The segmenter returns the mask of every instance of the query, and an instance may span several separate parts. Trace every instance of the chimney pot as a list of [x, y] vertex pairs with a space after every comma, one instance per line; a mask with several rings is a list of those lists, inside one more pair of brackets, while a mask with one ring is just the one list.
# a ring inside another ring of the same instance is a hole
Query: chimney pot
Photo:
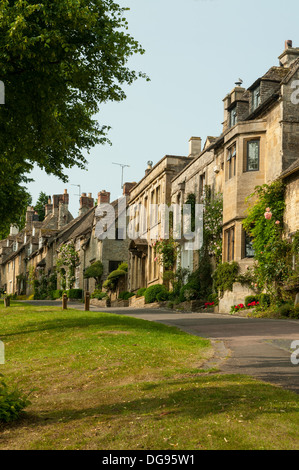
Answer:
[[286, 40], [285, 43], [285, 49], [292, 48], [293, 45], [292, 40]]

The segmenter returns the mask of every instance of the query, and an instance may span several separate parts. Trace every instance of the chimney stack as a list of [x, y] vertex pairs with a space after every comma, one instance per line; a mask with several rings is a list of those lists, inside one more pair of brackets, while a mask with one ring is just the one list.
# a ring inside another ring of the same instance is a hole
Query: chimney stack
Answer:
[[30, 228], [32, 225], [34, 213], [34, 211], [33, 207], [28, 206], [27, 208], [26, 215], [26, 228]]
[[51, 199], [51, 198], [49, 195], [48, 202], [45, 206], [45, 217], [46, 217], [52, 213], [53, 207]]
[[84, 214], [89, 210], [94, 207], [94, 201], [90, 192], [87, 197], [86, 193], [82, 193], [81, 197], [80, 198], [80, 203], [79, 214], [80, 216]]
[[193, 158], [201, 153], [202, 143], [202, 139], [199, 137], [191, 137], [189, 141], [189, 157]]
[[98, 193], [98, 205], [108, 203], [109, 205], [110, 201], [110, 192], [105, 191], [107, 190], [102, 190], [102, 191]]
[[123, 189], [123, 196], [129, 196], [130, 192], [137, 183], [135, 182], [131, 182], [133, 183], [126, 182], [125, 184], [124, 182]]
[[[53, 196], [53, 202], [54, 212], [57, 211], [57, 203], [58, 205], [58, 228], [59, 230], [63, 228], [67, 223], [68, 219], [68, 212], [69, 196], [66, 189], [65, 189], [63, 195]], [[54, 202], [55, 200], [55, 204], [54, 206]]]
[[280, 64], [282, 67], [289, 68], [292, 63], [297, 59], [299, 58], [299, 48], [295, 48], [294, 49], [292, 40], [286, 40], [285, 43], [285, 49], [284, 51], [279, 57]]

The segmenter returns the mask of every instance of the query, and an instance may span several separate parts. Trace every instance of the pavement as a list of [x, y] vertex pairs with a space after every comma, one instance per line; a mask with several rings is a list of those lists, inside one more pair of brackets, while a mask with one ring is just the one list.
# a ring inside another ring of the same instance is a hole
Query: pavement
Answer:
[[[215, 349], [215, 357], [208, 362], [205, 367], [217, 367], [222, 373], [243, 374], [248, 375], [293, 391], [299, 394], [299, 366], [291, 363], [291, 354], [295, 352], [295, 357], [299, 359], [299, 320], [283, 320], [250, 318], [227, 315], [207, 313], [195, 313], [175, 312], [171, 310], [162, 309], [156, 310], [148, 308], [141, 309], [119, 308], [99, 308], [91, 306], [90, 311], [106, 312], [130, 316], [147, 320], [159, 322], [170, 326], [174, 326], [190, 334], [210, 339]], [[34, 301], [34, 304], [47, 305], [57, 305], [57, 302], [45, 301]], [[69, 307], [83, 310], [83, 304], [71, 303]], [[298, 353], [290, 347], [293, 341], [298, 341]]]

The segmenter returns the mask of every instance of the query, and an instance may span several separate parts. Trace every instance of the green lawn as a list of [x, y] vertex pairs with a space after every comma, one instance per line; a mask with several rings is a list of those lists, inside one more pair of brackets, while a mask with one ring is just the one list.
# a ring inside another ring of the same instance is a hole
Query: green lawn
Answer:
[[0, 425], [0, 449], [7, 449], [172, 449], [176, 450], [211, 449], [299, 449], [298, 427], [299, 423], [299, 399], [297, 395], [243, 376], [207, 373], [202, 370], [203, 362], [213, 354], [209, 342], [163, 325], [118, 315], [70, 310], [63, 312], [55, 307], [36, 307], [14, 303], [9, 310], [0, 305], [0, 339], [5, 343], [6, 361], [0, 368], [10, 386], [17, 383], [26, 393], [32, 389], [31, 404], [23, 418], [18, 422]]

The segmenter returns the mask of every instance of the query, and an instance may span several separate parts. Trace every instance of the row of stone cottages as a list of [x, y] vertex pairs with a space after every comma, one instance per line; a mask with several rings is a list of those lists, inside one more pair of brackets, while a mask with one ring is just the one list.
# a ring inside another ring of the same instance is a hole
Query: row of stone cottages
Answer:
[[[279, 57], [279, 65], [272, 67], [247, 89], [241, 87], [239, 82], [224, 98], [224, 114], [223, 129], [220, 136], [207, 138], [203, 146], [201, 137], [192, 137], [189, 142], [189, 156], [165, 156], [154, 166], [150, 163], [142, 180], [137, 183], [125, 183], [124, 194], [128, 207], [140, 204], [148, 211], [151, 204], [184, 204], [189, 194], [195, 194], [197, 204], [202, 202], [205, 187], [210, 187], [212, 194], [223, 193], [223, 261], [237, 260], [242, 271], [253, 263], [253, 252], [250, 240], [243, 229], [242, 222], [246, 214], [246, 197], [252, 193], [257, 185], [267, 184], [282, 178], [286, 184], [286, 207], [284, 224], [287, 237], [293, 237], [299, 228], [299, 157], [299, 92], [295, 92], [299, 82], [299, 48], [292, 48], [292, 41], [286, 41], [284, 52]], [[126, 288], [134, 293], [140, 288], [163, 282], [163, 266], [157, 263], [151, 235], [152, 223], [147, 224], [142, 234], [143, 220], [136, 220], [140, 235], [137, 240], [122, 239], [116, 222], [116, 236], [114, 240], [108, 239], [99, 240], [95, 234], [97, 221], [92, 195], [81, 194], [79, 216], [74, 220], [68, 210], [69, 197], [66, 192], [56, 196], [46, 205], [46, 219], [39, 223], [32, 208], [28, 208], [25, 227], [20, 233], [12, 227], [10, 237], [0, 242], [0, 286], [5, 287], [8, 293], [28, 293], [28, 272], [33, 268], [49, 275], [55, 269], [59, 246], [73, 240], [80, 259], [75, 275], [75, 287], [91, 291], [94, 287], [93, 281], [84, 278], [85, 269], [100, 259], [104, 266], [103, 280], [124, 261], [130, 263]], [[231, 305], [241, 302], [250, 291], [236, 283], [232, 292], [227, 292], [220, 303], [220, 311], [227, 311]], [[186, 249], [186, 242], [180, 241], [180, 264], [191, 271], [198, 268], [197, 252]], [[102, 190], [98, 196], [98, 204], [110, 202], [110, 194]], [[158, 235], [161, 227], [161, 217], [154, 221]], [[117, 200], [111, 204], [117, 209]]]

